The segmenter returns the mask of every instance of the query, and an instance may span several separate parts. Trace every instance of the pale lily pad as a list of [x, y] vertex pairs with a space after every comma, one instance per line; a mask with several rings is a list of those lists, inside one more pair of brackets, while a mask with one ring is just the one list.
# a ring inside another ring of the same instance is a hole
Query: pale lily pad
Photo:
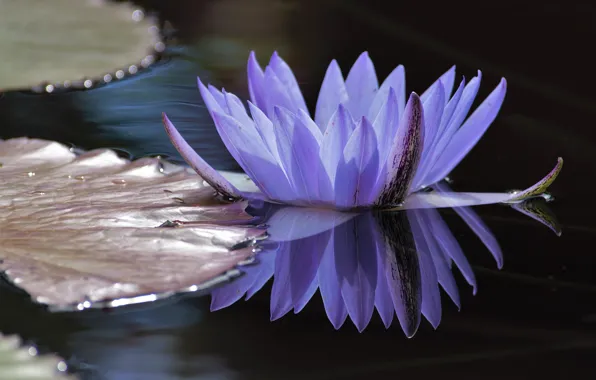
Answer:
[[52, 355], [47, 355], [39, 356], [36, 348], [31, 346], [24, 346], [19, 338], [15, 336], [5, 336], [0, 333], [0, 379], [21, 380], [28, 380], [75, 379], [75, 377], [64, 375], [67, 368], [66, 363], [61, 359]]
[[[150, 157], [131, 162], [117, 156], [112, 150], [97, 150], [78, 155], [59, 143], [25, 138], [0, 141], [0, 270], [3, 270], [7, 279], [29, 293], [36, 302], [47, 304], [57, 309], [108, 307], [151, 301], [181, 292], [197, 292], [240, 273], [234, 267], [252, 257], [254, 244], [266, 232], [260, 228], [242, 225], [254, 220], [245, 212], [246, 202], [229, 204], [217, 201], [212, 190], [195, 173]], [[227, 178], [238, 184], [245, 181], [245, 176], [228, 173]], [[190, 223], [165, 223], [176, 228], [161, 227], [165, 222], [172, 222], [179, 219]]]
[[0, 90], [29, 88], [45, 82], [44, 91], [51, 92], [58, 87], [79, 86], [83, 88], [92, 86], [95, 81], [109, 81], [116, 78], [116, 71], [122, 70], [117, 76], [133, 73], [153, 62], [155, 51], [164, 48], [159, 38], [158, 28], [153, 21], [145, 16], [142, 10], [129, 4], [92, 0], [0, 0], [0, 50], [4, 56], [0, 70]]

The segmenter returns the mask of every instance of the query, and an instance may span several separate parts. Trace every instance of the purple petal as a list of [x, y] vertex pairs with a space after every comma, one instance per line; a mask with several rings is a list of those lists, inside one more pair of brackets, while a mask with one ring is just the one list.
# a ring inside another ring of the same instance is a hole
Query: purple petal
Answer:
[[261, 108], [270, 118], [274, 118], [274, 107], [282, 107], [295, 114], [297, 113], [299, 108], [297, 106], [290, 97], [285, 86], [271, 67], [270, 65], [266, 67], [264, 77], [264, 84], [266, 91], [264, 95], [266, 104], [265, 109]]
[[[228, 114], [229, 112], [225, 103], [225, 100], [223, 96], [219, 91], [212, 87], [216, 96], [203, 84], [199, 77], [197, 77], [198, 86], [203, 100], [210, 114], [214, 112]], [[218, 94], [221, 94], [220, 98]], [[215, 99], [216, 97], [220, 99]]]
[[432, 146], [439, 128], [444, 107], [444, 90], [441, 81], [438, 81], [432, 89], [432, 91], [425, 102], [423, 103], [425, 127], [424, 134], [424, 143], [419, 165], [412, 185], [412, 189], [418, 189], [421, 184], [423, 178], [423, 167], [428, 166], [428, 162], [432, 155]]
[[378, 192], [373, 188], [378, 174], [379, 160], [377, 142], [374, 129], [367, 119], [364, 116], [350, 137], [344, 149], [343, 154], [338, 166], [335, 184], [336, 194], [335, 202], [337, 206], [347, 208], [369, 204], [372, 202], [372, 195]]
[[308, 112], [304, 99], [295, 77], [289, 65], [279, 56], [277, 52], [274, 52], [270, 60], [269, 65], [273, 70], [280, 81], [285, 88], [286, 92], [294, 105], [295, 111], [301, 110]]
[[404, 66], [400, 65], [394, 69], [381, 85], [373, 100], [368, 112], [368, 118], [371, 120], [375, 120], [379, 114], [387, 100], [391, 89], [395, 92], [395, 98], [397, 102], [397, 107], [396, 111], [398, 114], [402, 113], [405, 107], [406, 100], [405, 85], [405, 71]]
[[377, 137], [377, 141], [379, 145], [379, 156], [381, 165], [384, 165], [384, 161], [388, 155], [399, 126], [401, 112], [400, 112], [398, 96], [393, 88], [390, 88], [386, 98], [377, 116], [374, 120], [373, 124]]
[[408, 211], [408, 216], [416, 246], [416, 250], [419, 262], [422, 282], [422, 313], [435, 329], [437, 328], [440, 323], [442, 310], [439, 290], [437, 282], [437, 274], [430, 254], [430, 250], [421, 227], [421, 219], [418, 211]]
[[228, 150], [242, 168], [264, 194], [271, 199], [284, 199], [290, 192], [290, 184], [286, 179], [284, 173], [275, 160], [265, 147], [256, 130], [240, 123], [232, 117], [214, 112], [213, 117], [218, 131], [222, 139]]
[[164, 113], [162, 116], [164, 126], [172, 143], [184, 159], [191, 167], [198, 174], [210, 185], [218, 192], [228, 197], [235, 199], [241, 198], [241, 193], [218, 172], [214, 169], [198, 155], [182, 137]]
[[255, 127], [268, 151], [270, 152], [274, 159], [278, 162], [280, 162], [280, 158], [279, 153], [277, 147], [277, 143], [273, 123], [259, 108], [249, 101], [248, 103], [252, 118], [255, 124]]
[[[248, 115], [245, 107], [242, 103], [240, 99], [232, 93], [224, 92], [224, 99], [227, 107], [229, 111], [227, 114], [237, 120], [240, 124], [250, 128], [251, 132], [256, 129], [253, 121]], [[255, 133], [254, 135], [256, 139], [257, 138]]]
[[450, 97], [452, 91], [455, 78], [455, 72], [456, 66], [453, 66], [448, 70], [440, 77], [421, 95], [421, 99], [423, 103], [425, 102], [432, 91], [433, 87], [436, 86], [439, 81], [443, 84], [444, 96], [443, 95], [444, 102], [443, 107], [445, 107]]
[[348, 100], [348, 95], [345, 83], [339, 66], [336, 60], [333, 60], [330, 64], [325, 74], [316, 104], [315, 121], [322, 132], [325, 132], [330, 120], [340, 104], [347, 104]]
[[[335, 247], [333, 234], [332, 234], [321, 261], [317, 277], [318, 277], [319, 288], [327, 316], [335, 329], [339, 329], [346, 320], [348, 313], [342, 297], [340, 284], [335, 263]], [[344, 252], [337, 252], [338, 256]]]
[[440, 142], [446, 128], [450, 121], [462, 95], [465, 87], [465, 79], [463, 79], [454, 95], [448, 103], [443, 112], [439, 126], [431, 145], [428, 150], [428, 154], [421, 162], [417, 172], [414, 190], [418, 190], [419, 188], [428, 184], [425, 179], [437, 160], [442, 151], [443, 148], [437, 148]]
[[397, 205], [403, 202], [407, 194], [417, 168], [422, 149], [424, 119], [422, 105], [418, 96], [413, 92], [406, 106], [404, 114], [401, 118], [399, 127], [396, 135], [386, 164], [387, 172], [385, 178], [379, 178], [383, 185], [382, 190], [375, 203], [381, 206], [393, 205]]
[[506, 92], [506, 82], [503, 77], [500, 84], [495, 89], [472, 114], [455, 134], [439, 158], [431, 174], [429, 181], [435, 182], [440, 180], [447, 176], [461, 161], [476, 144], [497, 116], [503, 102]]
[[[219, 90], [210, 84], [207, 86], [208, 90], [211, 94], [215, 100], [224, 111], [225, 113], [229, 114], [229, 110], [225, 100], [224, 94]], [[197, 77], [198, 81], [202, 84], [199, 77]]]
[[349, 96], [348, 107], [352, 115], [357, 119], [367, 115], [375, 95], [378, 89], [378, 82], [373, 63], [367, 52], [363, 52], [358, 58], [352, 67], [346, 79], [346, 88]]
[[308, 128], [298, 119], [288, 111], [279, 107], [275, 107], [274, 112], [274, 129], [277, 139], [277, 144], [281, 165], [286, 173], [288, 173], [293, 190], [298, 199], [304, 199], [310, 202], [317, 199], [318, 195], [318, 173], [320, 169], [319, 152], [319, 146], [317, 141]]
[[334, 232], [335, 251], [341, 253], [335, 256], [338, 275], [341, 286], [341, 293], [350, 317], [359, 331], [363, 331], [370, 321], [374, 310], [374, 293], [377, 282], [377, 265], [375, 252], [376, 242], [368, 219], [360, 217], [351, 220], [337, 227]]
[[[435, 162], [431, 163], [431, 167], [429, 169], [429, 173], [423, 180], [427, 186], [437, 182], [436, 177], [437, 168], [444, 167], [440, 160], [444, 152], [463, 121], [467, 115], [477, 94], [481, 79], [481, 72], [478, 70], [478, 76], [473, 78], [465, 87], [460, 100], [456, 106], [452, 117], [440, 136], [437, 136], [439, 139], [433, 149], [434, 156], [437, 157]], [[442, 179], [443, 177], [438, 178]]]
[[[348, 110], [341, 104], [340, 104], [332, 118], [330, 120], [322, 139], [319, 152], [321, 162], [325, 170], [319, 173], [319, 185], [322, 189], [324, 181], [328, 181], [333, 185], [335, 182], [338, 163], [343, 155], [343, 151], [351, 134], [355, 128], [355, 124]], [[334, 195], [329, 193], [324, 194], [319, 194], [324, 201], [332, 201], [333, 198], [329, 199], [324, 195]]]
[[249, 92], [252, 102], [258, 107], [266, 113], [266, 108], [264, 80], [264, 75], [263, 71], [256, 58], [254, 51], [251, 51], [248, 62], [247, 66], [248, 82]]

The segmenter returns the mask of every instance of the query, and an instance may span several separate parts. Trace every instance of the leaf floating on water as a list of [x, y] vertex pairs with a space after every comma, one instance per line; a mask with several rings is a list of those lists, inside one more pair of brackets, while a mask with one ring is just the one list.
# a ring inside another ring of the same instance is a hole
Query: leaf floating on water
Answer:
[[52, 92], [60, 87], [77, 86], [88, 89], [95, 81], [107, 82], [132, 74], [155, 61], [154, 52], [163, 48], [154, 22], [144, 16], [143, 11], [128, 4], [120, 4], [109, 1], [85, 0], [2, 0], [0, 15], [0, 50], [4, 54], [0, 71], [0, 90], [29, 88], [44, 83], [48, 83], [41, 91]]
[[[218, 282], [227, 280], [238, 273], [234, 268], [253, 254], [255, 241], [265, 235], [264, 229], [243, 225], [255, 220], [245, 212], [246, 202], [222, 203], [214, 199], [214, 190], [192, 171], [172, 165], [161, 165], [158, 159], [146, 158], [131, 162], [119, 157], [111, 150], [91, 151], [77, 156], [66, 147], [55, 142], [19, 138], [0, 142], [0, 160], [4, 165], [0, 171], [0, 266], [8, 280], [29, 293], [34, 300], [57, 309], [87, 308], [97, 306], [112, 307], [155, 300], [183, 291], [200, 291]], [[242, 176], [228, 175], [231, 180], [245, 180]], [[177, 224], [175, 228], [168, 227], [167, 221]], [[85, 176], [85, 181], [75, 180], [79, 176]], [[184, 203], [175, 202], [175, 198], [183, 199]]]
[[60, 358], [50, 355], [39, 356], [36, 348], [31, 346], [23, 346], [21, 340], [15, 336], [5, 336], [0, 333], [0, 379], [23, 380], [35, 379], [37, 380], [70, 379], [74, 380], [75, 376], [69, 376], [65, 374], [67, 367], [66, 363]]

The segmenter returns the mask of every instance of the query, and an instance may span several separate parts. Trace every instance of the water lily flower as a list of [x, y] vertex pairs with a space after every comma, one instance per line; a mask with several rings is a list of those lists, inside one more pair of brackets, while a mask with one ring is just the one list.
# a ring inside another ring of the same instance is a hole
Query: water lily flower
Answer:
[[[329, 66], [321, 87], [313, 119], [309, 113], [293, 72], [277, 53], [273, 54], [267, 67], [263, 71], [252, 52], [248, 61], [248, 80], [251, 100], [248, 104], [250, 116], [240, 99], [233, 94], [205, 85], [198, 79], [199, 90], [223, 141], [234, 158], [268, 200], [295, 205], [321, 206], [342, 209], [395, 206], [401, 204], [409, 194], [443, 179], [470, 151], [496, 117], [506, 93], [505, 78], [466, 120], [478, 90], [482, 76], [481, 71], [467, 83], [464, 78], [452, 95], [456, 67], [450, 68], [420, 96], [413, 92], [406, 96], [404, 67], [400, 65], [379, 85], [372, 60], [366, 52], [360, 55], [344, 80], [338, 64], [334, 59]], [[182, 138], [168, 118], [164, 115], [165, 127], [173, 143], [187, 162], [219, 192], [232, 198], [241, 198], [244, 194], [206, 163]]]

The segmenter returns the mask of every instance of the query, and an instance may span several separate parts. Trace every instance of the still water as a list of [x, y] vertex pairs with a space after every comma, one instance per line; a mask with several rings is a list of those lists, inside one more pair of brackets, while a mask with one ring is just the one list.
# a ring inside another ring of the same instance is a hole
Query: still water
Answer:
[[[563, 156], [567, 166], [551, 189], [556, 201], [547, 205], [560, 221], [563, 233], [560, 238], [543, 225], [506, 206], [488, 206], [475, 209], [498, 241], [503, 253], [503, 269], [499, 270], [489, 251], [455, 212], [448, 210], [418, 217], [418, 231], [437, 234], [424, 223], [441, 218], [457, 241], [474, 274], [478, 294], [466, 283], [469, 277], [457, 262], [441, 293], [422, 279], [412, 280], [441, 298], [442, 303], [419, 306], [424, 316], [415, 337], [408, 340], [402, 330], [408, 330], [407, 312], [386, 330], [382, 301], [368, 300], [379, 312], [353, 313], [338, 331], [332, 326], [344, 317], [332, 304], [334, 287], [320, 283], [322, 298], [315, 285], [316, 272], [329, 258], [325, 249], [330, 237], [319, 235], [285, 248], [287, 257], [264, 254], [257, 265], [248, 269], [246, 276], [208, 296], [111, 311], [92, 310], [76, 314], [51, 313], [31, 303], [26, 295], [8, 285], [0, 286], [0, 331], [19, 334], [43, 350], [65, 356], [73, 370], [90, 379], [342, 379], [408, 377], [427, 378], [447, 373], [464, 378], [569, 378], [596, 372], [591, 360], [596, 352], [596, 257], [593, 253], [594, 230], [592, 192], [596, 135], [590, 125], [596, 111], [594, 95], [575, 74], [586, 60], [563, 42], [553, 43], [550, 35], [563, 34], [569, 39], [592, 32], [576, 19], [588, 17], [590, 9], [543, 7], [532, 31], [526, 32], [528, 16], [537, 10], [492, 9], [496, 21], [444, 8], [430, 14], [420, 4], [401, 8], [349, 1], [222, 1], [143, 2], [147, 9], [157, 11], [169, 41], [162, 61], [136, 76], [87, 91], [45, 95], [22, 92], [6, 93], [0, 104], [0, 138], [27, 136], [55, 140], [86, 149], [113, 147], [133, 157], [158, 154], [179, 160], [161, 125], [161, 112], [166, 112], [185, 137], [216, 169], [238, 170], [222, 144], [196, 90], [196, 76], [246, 98], [245, 64], [249, 49], [255, 49], [263, 62], [275, 49], [293, 66], [312, 110], [327, 63], [335, 57], [345, 71], [362, 51], [368, 49], [381, 78], [398, 64], [406, 66], [408, 89], [424, 89], [453, 64], [469, 79], [479, 67], [485, 75], [478, 98], [483, 99], [503, 75], [509, 80], [508, 95], [499, 117], [475, 149], [452, 174], [455, 188], [467, 191], [501, 191], [532, 184], [551, 167], [556, 157]], [[373, 217], [349, 223], [367, 226], [369, 245], [387, 234], [387, 225], [397, 229], [401, 222], [380, 223]], [[360, 263], [364, 279], [379, 278], [383, 262], [376, 257], [372, 262]], [[575, 20], [563, 31], [552, 28], [554, 20]], [[348, 273], [355, 264], [346, 253], [340, 266]], [[271, 284], [269, 279], [274, 272], [288, 281]], [[440, 325], [436, 331], [426, 319], [435, 321], [439, 307]], [[249, 301], [239, 298], [246, 292], [252, 293]], [[417, 257], [420, 266], [430, 258]], [[306, 269], [292, 274], [296, 266]]]

